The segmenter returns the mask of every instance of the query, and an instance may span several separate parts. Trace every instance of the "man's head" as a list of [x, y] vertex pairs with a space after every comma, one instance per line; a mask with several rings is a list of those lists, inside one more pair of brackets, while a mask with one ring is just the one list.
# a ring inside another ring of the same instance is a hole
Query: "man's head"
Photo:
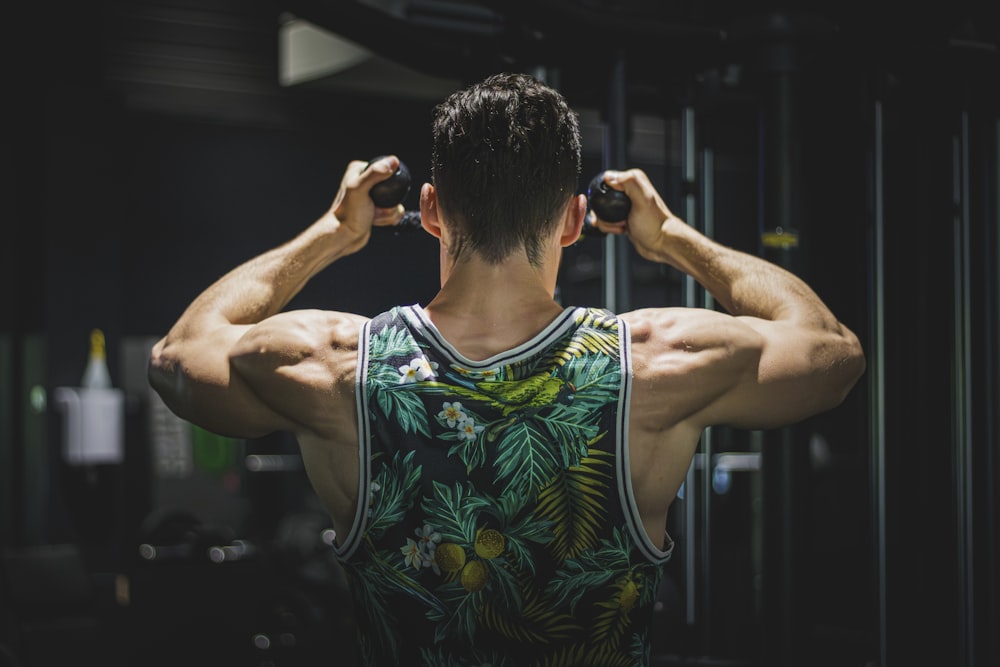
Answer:
[[453, 238], [451, 251], [455, 259], [473, 251], [490, 263], [498, 263], [523, 246], [532, 265], [540, 262], [542, 244], [560, 222], [562, 212], [575, 193], [581, 168], [581, 150], [578, 118], [558, 92], [526, 74], [497, 74], [452, 95], [437, 107], [433, 125], [432, 173], [440, 212], [446, 219]]

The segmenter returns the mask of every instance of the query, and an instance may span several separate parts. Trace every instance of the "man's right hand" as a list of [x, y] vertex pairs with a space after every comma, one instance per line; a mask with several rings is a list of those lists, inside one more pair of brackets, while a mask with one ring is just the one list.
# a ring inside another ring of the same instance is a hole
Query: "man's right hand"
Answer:
[[624, 192], [631, 200], [631, 207], [627, 220], [622, 224], [598, 223], [599, 229], [608, 233], [626, 234], [641, 256], [652, 261], [667, 262], [668, 256], [664, 245], [666, 240], [665, 227], [671, 223], [684, 223], [670, 211], [643, 170], [636, 168], [623, 171], [610, 170], [605, 173], [605, 181], [610, 187]]

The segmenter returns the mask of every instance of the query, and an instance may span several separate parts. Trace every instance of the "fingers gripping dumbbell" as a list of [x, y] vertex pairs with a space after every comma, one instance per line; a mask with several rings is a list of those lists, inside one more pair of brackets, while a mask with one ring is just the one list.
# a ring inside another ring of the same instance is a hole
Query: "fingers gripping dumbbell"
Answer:
[[[374, 204], [381, 208], [392, 208], [402, 203], [409, 192], [411, 185], [411, 174], [406, 164], [399, 160], [399, 165], [396, 171], [388, 178], [374, 185], [369, 192]], [[420, 211], [405, 211], [399, 222], [395, 225], [387, 228], [397, 231], [421, 228]], [[382, 155], [372, 158], [366, 167], [387, 156]], [[376, 227], [376, 229], [387, 229], [384, 227]]]
[[[401, 160], [397, 169], [389, 178], [374, 185], [370, 191], [370, 195], [375, 205], [381, 208], [392, 208], [403, 202], [411, 187], [411, 175], [406, 165]], [[371, 159], [364, 169], [366, 169], [379, 160], [388, 156], [382, 155]]]

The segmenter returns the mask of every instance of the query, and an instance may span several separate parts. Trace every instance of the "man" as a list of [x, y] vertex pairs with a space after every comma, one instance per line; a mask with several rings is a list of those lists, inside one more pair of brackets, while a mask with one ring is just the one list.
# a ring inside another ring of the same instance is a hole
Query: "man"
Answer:
[[292, 240], [235, 268], [198, 296], [151, 354], [149, 380], [175, 413], [207, 429], [249, 439], [282, 429], [296, 435], [312, 486], [328, 508], [356, 603], [362, 656], [371, 665], [517, 665], [649, 664], [649, 624], [657, 587], [673, 543], [665, 533], [667, 514], [706, 426], [764, 429], [786, 425], [838, 406], [862, 374], [865, 362], [858, 340], [802, 281], [784, 269], [706, 238], [670, 212], [642, 170], [608, 171], [605, 181], [631, 198], [633, 206], [625, 224], [593, 221], [604, 232], [627, 235], [641, 255], [691, 274], [731, 315], [707, 309], [656, 308], [617, 315], [598, 308], [562, 307], [553, 299], [562, 249], [578, 240], [587, 212], [586, 196], [575, 194], [581, 166], [578, 120], [559, 93], [526, 75], [494, 75], [443, 102], [434, 117], [433, 183], [421, 186], [420, 209], [423, 228], [440, 240], [440, 292], [426, 305], [399, 306], [372, 319], [344, 312], [282, 310], [308, 280], [337, 259], [363, 249], [374, 225], [395, 225], [403, 211], [375, 208], [368, 191], [398, 168], [397, 157], [349, 164], [330, 210]]

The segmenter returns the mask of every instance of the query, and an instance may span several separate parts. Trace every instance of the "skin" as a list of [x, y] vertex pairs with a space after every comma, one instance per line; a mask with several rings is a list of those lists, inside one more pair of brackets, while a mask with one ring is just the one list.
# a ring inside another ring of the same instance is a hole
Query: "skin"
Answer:
[[[620, 314], [631, 326], [634, 379], [629, 426], [630, 465], [635, 498], [652, 543], [663, 546], [667, 515], [706, 426], [723, 425], [748, 429], [767, 429], [791, 424], [838, 406], [865, 371], [865, 359], [858, 339], [802, 280], [781, 267], [709, 240], [671, 212], [641, 169], [606, 173], [607, 184], [626, 193], [634, 202], [627, 222], [616, 224], [593, 221], [603, 232], [626, 235], [642, 257], [676, 267], [704, 286], [727, 312], [681, 307], [644, 309]], [[282, 310], [307, 281], [336, 260], [365, 248], [372, 226], [396, 224], [403, 210], [375, 208], [367, 192], [395, 171], [399, 159], [390, 155], [365, 170], [366, 162], [354, 161], [347, 167], [331, 209], [293, 239], [233, 269], [198, 296], [151, 352], [148, 380], [175, 414], [219, 434], [249, 439], [284, 430], [296, 435], [310, 482], [328, 510], [337, 535], [347, 535], [354, 520], [358, 489], [358, 427], [354, 393], [359, 332], [366, 318], [356, 314], [323, 310]], [[543, 262], [533, 267], [522, 251], [495, 265], [467, 253], [457, 262], [450, 255], [449, 226], [439, 211], [435, 187], [424, 183], [419, 197], [423, 228], [440, 240], [440, 291], [424, 308], [445, 338], [467, 357], [480, 360], [529, 340], [564, 310], [554, 299], [562, 249], [578, 240], [587, 211], [583, 194], [568, 198], [559, 227], [547, 239]]]

